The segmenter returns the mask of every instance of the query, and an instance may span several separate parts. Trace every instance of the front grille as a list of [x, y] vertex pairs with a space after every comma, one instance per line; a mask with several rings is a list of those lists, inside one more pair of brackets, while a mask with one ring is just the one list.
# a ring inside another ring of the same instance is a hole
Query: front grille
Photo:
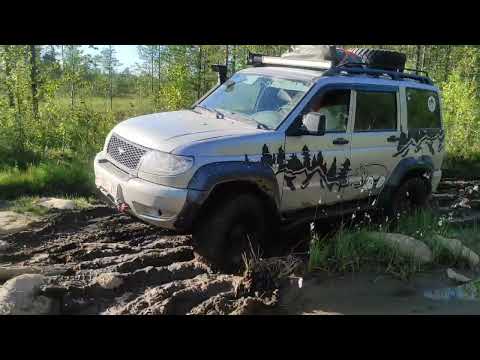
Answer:
[[144, 149], [138, 146], [128, 142], [119, 137], [115, 135], [112, 135], [107, 148], [107, 152], [115, 161], [124, 166], [132, 170], [136, 169], [139, 163], [141, 158], [147, 151]]

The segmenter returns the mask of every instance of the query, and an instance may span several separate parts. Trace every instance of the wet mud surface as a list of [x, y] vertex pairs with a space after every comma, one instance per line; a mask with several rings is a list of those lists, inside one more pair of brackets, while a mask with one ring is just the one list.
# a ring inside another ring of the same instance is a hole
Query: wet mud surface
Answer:
[[248, 285], [248, 277], [217, 273], [194, 254], [190, 236], [181, 236], [147, 225], [128, 216], [115, 213], [111, 208], [102, 205], [88, 210], [64, 212], [52, 215], [30, 230], [2, 237], [12, 246], [0, 254], [0, 267], [29, 267], [47, 276], [49, 282], [42, 287], [41, 294], [55, 300], [55, 313], [64, 314], [253, 314], [274, 306], [278, 300], [276, 288], [271, 287], [260, 293]]

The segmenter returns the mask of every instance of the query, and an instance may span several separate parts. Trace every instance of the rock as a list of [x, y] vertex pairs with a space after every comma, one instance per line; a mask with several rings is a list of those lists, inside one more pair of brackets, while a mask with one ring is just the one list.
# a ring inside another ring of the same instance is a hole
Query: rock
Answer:
[[411, 256], [419, 262], [422, 263], [429, 263], [433, 261], [433, 255], [431, 250], [422, 242], [412, 237], [401, 234], [393, 233], [373, 232], [369, 232], [368, 235], [369, 238], [379, 241], [390, 247], [397, 249], [403, 255], [407, 256]]
[[2, 251], [6, 250], [11, 247], [11, 245], [5, 241], [0, 240], [0, 251]]
[[48, 253], [41, 253], [33, 256], [29, 261], [29, 263], [37, 263], [48, 260], [50, 256]]
[[457, 256], [467, 261], [471, 267], [476, 267], [480, 263], [480, 259], [478, 255], [470, 249], [462, 244], [462, 242], [456, 239], [452, 239], [443, 237], [439, 235], [435, 235], [434, 240], [444, 249], [450, 252], [452, 255]]
[[1, 267], [0, 268], [0, 281], [5, 281], [24, 274], [39, 274], [41, 273], [41, 269], [28, 266], [3, 266]]
[[66, 210], [71, 210], [76, 208], [76, 203], [72, 200], [56, 198], [41, 198], [37, 203], [37, 205], [51, 209]]
[[467, 282], [471, 281], [471, 279], [463, 275], [456, 272], [452, 269], [448, 268], [447, 271], [447, 277], [458, 282], [466, 283]]
[[112, 290], [122, 285], [124, 281], [123, 280], [117, 273], [103, 273], [96, 277], [93, 281], [94, 284], [98, 284], [101, 288]]
[[30, 216], [29, 216], [11, 211], [0, 211], [0, 235], [10, 234], [22, 231], [27, 229], [33, 224], [36, 219]]
[[44, 276], [36, 274], [24, 274], [7, 281], [0, 289], [0, 315], [24, 315], [47, 314], [51, 312], [53, 304], [52, 300], [44, 296], [39, 296], [40, 290], [40, 286], [45, 283], [46, 279]]

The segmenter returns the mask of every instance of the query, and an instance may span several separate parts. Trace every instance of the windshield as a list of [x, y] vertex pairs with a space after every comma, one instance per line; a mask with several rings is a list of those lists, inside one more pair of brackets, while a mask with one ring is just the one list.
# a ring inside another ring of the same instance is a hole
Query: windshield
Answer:
[[252, 74], [242, 74], [240, 73], [235, 75], [219, 87], [198, 105], [222, 113], [228, 116], [236, 116], [253, 121], [265, 128], [272, 129], [276, 129], [303, 96], [310, 87], [310, 83], [306, 81], [295, 80]]

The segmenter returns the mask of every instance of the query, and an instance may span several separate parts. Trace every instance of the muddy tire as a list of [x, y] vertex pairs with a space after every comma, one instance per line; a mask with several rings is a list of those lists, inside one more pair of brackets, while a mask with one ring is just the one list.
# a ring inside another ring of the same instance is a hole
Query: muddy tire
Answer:
[[379, 49], [363, 48], [356, 48], [349, 51], [359, 57], [363, 63], [367, 64], [370, 67], [390, 70], [403, 72], [405, 65], [406, 59], [406, 55], [398, 52]]
[[260, 199], [254, 195], [246, 193], [231, 197], [211, 207], [197, 223], [192, 231], [196, 252], [221, 270], [229, 272], [236, 272], [242, 269], [243, 263], [243, 255], [250, 257], [252, 253], [256, 256], [262, 255], [262, 251], [267, 237], [267, 221], [264, 208]]
[[428, 185], [424, 180], [418, 177], [413, 177], [406, 180], [395, 190], [386, 209], [386, 215], [393, 218], [404, 214], [410, 214], [416, 210], [423, 209], [427, 207], [430, 195]]

